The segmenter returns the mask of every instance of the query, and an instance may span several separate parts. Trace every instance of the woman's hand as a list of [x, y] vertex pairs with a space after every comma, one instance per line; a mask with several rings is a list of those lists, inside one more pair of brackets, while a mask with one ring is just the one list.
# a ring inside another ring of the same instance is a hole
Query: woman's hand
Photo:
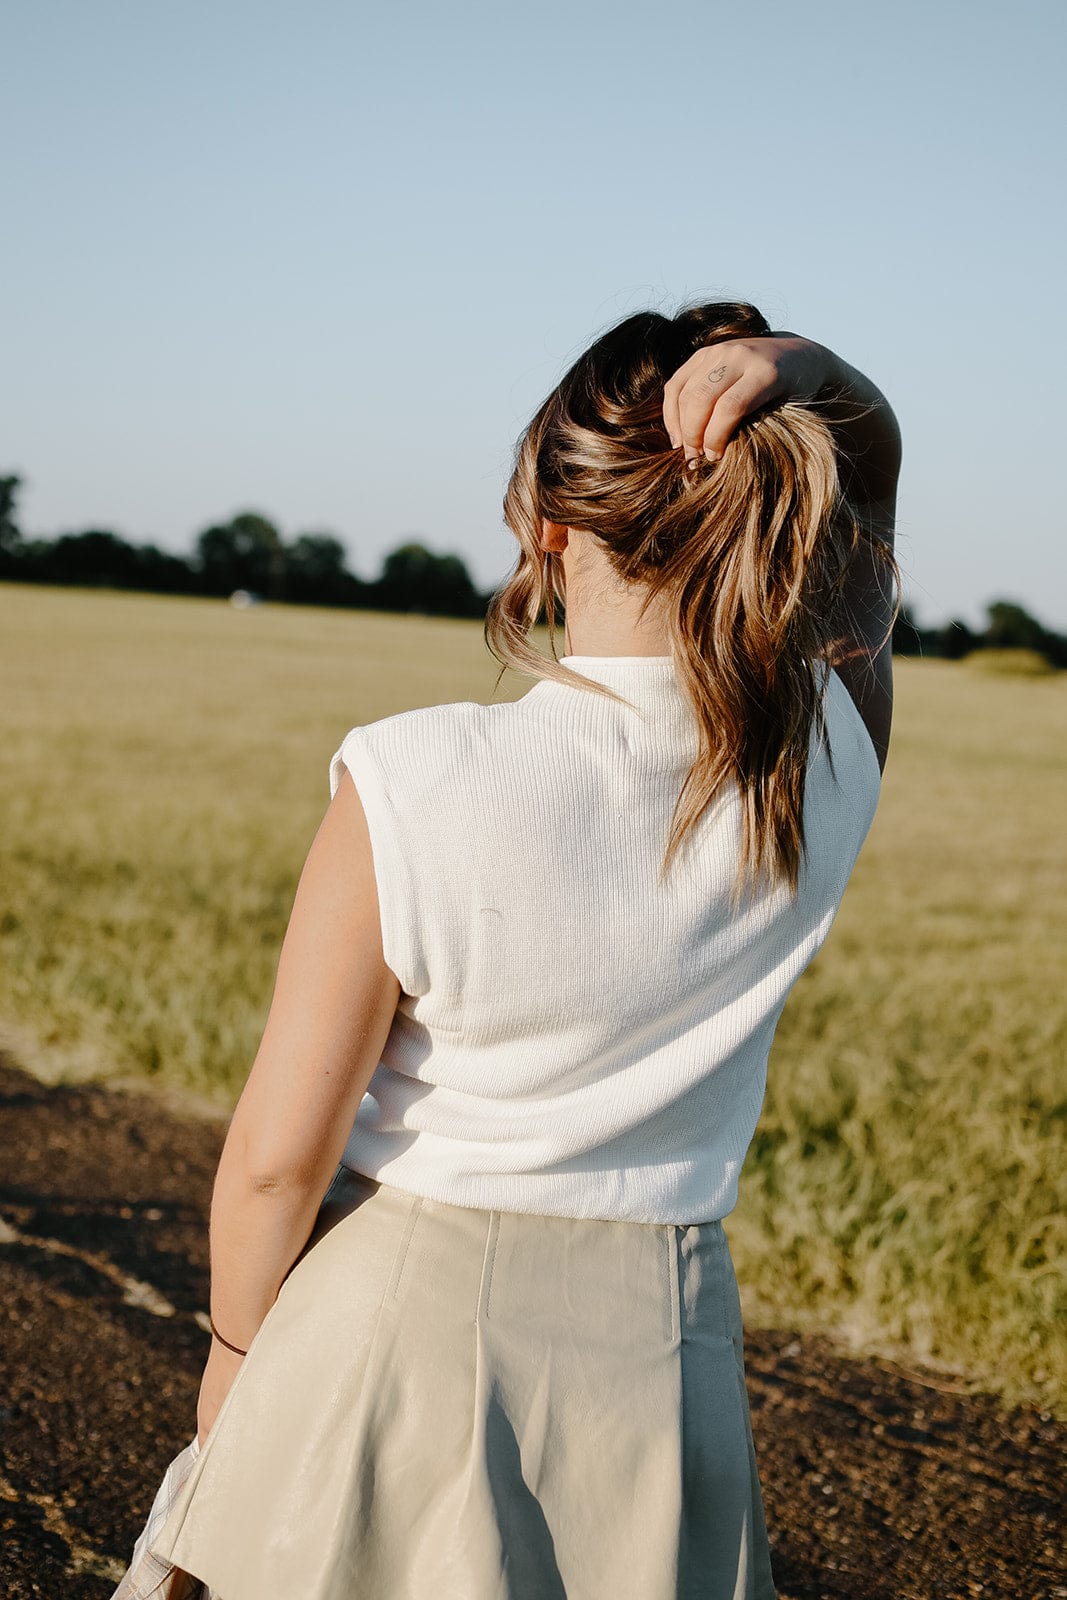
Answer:
[[215, 1421], [219, 1411], [244, 1359], [213, 1339], [201, 1384], [197, 1408], [197, 1442], [202, 1446]]
[[809, 400], [841, 374], [837, 357], [825, 347], [788, 333], [721, 341], [696, 351], [665, 384], [663, 412], [665, 425], [674, 449], [683, 446], [687, 462], [703, 452], [712, 461], [720, 459], [728, 439], [745, 416], [775, 399]]

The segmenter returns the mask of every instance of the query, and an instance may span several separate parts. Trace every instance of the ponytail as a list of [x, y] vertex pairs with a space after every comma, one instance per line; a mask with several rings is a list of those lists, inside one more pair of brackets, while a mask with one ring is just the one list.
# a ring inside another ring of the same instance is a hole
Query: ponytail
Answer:
[[[795, 897], [804, 853], [803, 796], [811, 729], [825, 730], [826, 665], [847, 573], [865, 540], [897, 577], [891, 551], [864, 531], [842, 491], [834, 436], [814, 405], [779, 401], [743, 419], [714, 465], [701, 456], [688, 466], [669, 442], [662, 416], [663, 387], [670, 375], [700, 346], [771, 331], [754, 306], [724, 304], [693, 307], [672, 320], [648, 312], [629, 318], [592, 345], [543, 403], [520, 439], [504, 502], [505, 520], [520, 543], [515, 569], [491, 598], [485, 625], [486, 644], [501, 664], [619, 698], [610, 688], [563, 667], [555, 657], [556, 601], [562, 597], [558, 557], [541, 549], [542, 518], [595, 534], [619, 578], [640, 585], [665, 617], [677, 678], [695, 716], [700, 743], [672, 815], [660, 880], [707, 806], [727, 784], [737, 785], [742, 809], [742, 847], [733, 889], [734, 907], [762, 881], [785, 881]], [[543, 611], [547, 614], [552, 661], [530, 647], [526, 636]]]

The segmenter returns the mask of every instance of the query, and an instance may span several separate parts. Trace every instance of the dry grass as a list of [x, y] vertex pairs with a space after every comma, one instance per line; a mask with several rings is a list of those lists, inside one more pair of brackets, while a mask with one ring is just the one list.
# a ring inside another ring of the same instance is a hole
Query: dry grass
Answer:
[[1049, 658], [1039, 651], [1020, 647], [1005, 648], [985, 648], [974, 651], [963, 657], [963, 664], [975, 671], [991, 674], [1025, 677], [1045, 677], [1055, 674], [1059, 670]]
[[[729, 1229], [749, 1320], [831, 1331], [854, 1347], [961, 1370], [1011, 1402], [1029, 1400], [1067, 1414], [1063, 1185], [1067, 849], [1063, 838], [1067, 674], [1029, 681], [976, 673], [963, 663], [899, 661], [896, 721], [880, 810], [830, 938], [789, 999], [772, 1055], [767, 1098]], [[496, 674], [477, 623], [269, 606], [238, 613], [222, 602], [0, 584], [5, 685], [0, 1000], [4, 1036], [24, 1065], [50, 1081], [90, 1076], [158, 1085], [226, 1113], [233, 1106], [258, 1045], [300, 864], [328, 801], [327, 762], [347, 727], [418, 704], [493, 697]], [[529, 682], [507, 673], [497, 695], [517, 697]]]

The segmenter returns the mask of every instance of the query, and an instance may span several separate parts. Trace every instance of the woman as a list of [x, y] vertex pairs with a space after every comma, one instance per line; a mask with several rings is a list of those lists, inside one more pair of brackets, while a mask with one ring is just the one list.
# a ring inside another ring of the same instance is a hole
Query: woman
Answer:
[[[521, 439], [504, 506], [519, 558], [489, 607], [485, 635], [495, 658], [539, 679], [517, 702], [424, 707], [350, 730], [330, 763], [331, 801], [301, 874], [262, 1044], [225, 1138], [210, 1213], [213, 1340], [200, 1392], [197, 1436], [173, 1465], [119, 1596], [193, 1575], [215, 1600], [553, 1600], [769, 1599], [775, 1592], [745, 1388], [740, 1303], [723, 1226], [761, 1107], [771, 1037], [792, 984], [825, 939], [874, 814], [889, 740], [899, 429], [880, 390], [823, 346], [771, 329], [752, 305], [713, 304], [630, 317], [593, 343], [541, 406]], [[554, 659], [532, 650], [526, 634], [546, 614]], [[556, 602], [564, 606], [566, 654], [555, 658]]]

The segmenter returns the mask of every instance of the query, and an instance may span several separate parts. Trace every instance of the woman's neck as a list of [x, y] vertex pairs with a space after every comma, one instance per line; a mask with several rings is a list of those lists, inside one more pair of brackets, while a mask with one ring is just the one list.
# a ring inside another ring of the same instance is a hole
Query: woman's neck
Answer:
[[572, 540], [563, 554], [566, 654], [588, 656], [669, 656], [670, 643], [661, 608], [652, 605], [642, 614], [647, 594], [646, 586], [621, 580], [604, 554], [596, 546], [587, 534], [583, 540]]

